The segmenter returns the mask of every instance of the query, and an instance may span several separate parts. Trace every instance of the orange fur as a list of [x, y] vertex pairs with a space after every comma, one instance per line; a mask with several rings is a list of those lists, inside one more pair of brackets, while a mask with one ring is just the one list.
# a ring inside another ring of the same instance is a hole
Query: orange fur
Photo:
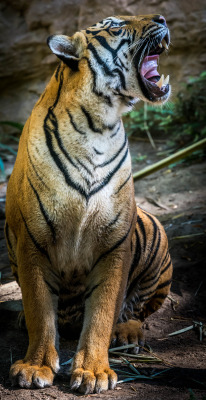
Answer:
[[[172, 268], [168, 252], [167, 241], [163, 228], [156, 219], [136, 207], [131, 172], [131, 162], [121, 117], [122, 111], [131, 106], [134, 96], [145, 99], [139, 87], [127, 42], [120, 41], [135, 35], [136, 42], [141, 39], [143, 28], [150, 30], [160, 26], [152, 20], [158, 16], [141, 16], [137, 17], [117, 17], [112, 20], [113, 25], [126, 21], [127, 26], [116, 35], [118, 27], [111, 27], [110, 36], [105, 28], [98, 34], [99, 25], [75, 34], [72, 38], [60, 35], [51, 37], [48, 42], [53, 52], [63, 60], [33, 110], [25, 126], [20, 140], [17, 158], [8, 186], [6, 205], [6, 220], [5, 231], [12, 270], [21, 288], [26, 324], [29, 336], [29, 346], [25, 358], [16, 362], [11, 368], [10, 375], [13, 384], [18, 384], [22, 387], [44, 387], [52, 384], [54, 374], [59, 370], [56, 321], [59, 296], [59, 319], [68, 331], [75, 323], [82, 328], [78, 348], [73, 361], [71, 387], [86, 393], [114, 388], [117, 380], [116, 374], [109, 368], [108, 349], [113, 335], [120, 341], [131, 341], [137, 344], [142, 322], [147, 315], [159, 307], [169, 291]], [[119, 52], [114, 59], [112, 51], [117, 48], [125, 60], [125, 69], [116, 66], [113, 60], [120, 60]], [[167, 97], [163, 95], [155, 101], [163, 103]], [[105, 39], [111, 50], [106, 49]], [[138, 321], [121, 322], [134, 319]], [[117, 322], [122, 323], [115, 328]]]

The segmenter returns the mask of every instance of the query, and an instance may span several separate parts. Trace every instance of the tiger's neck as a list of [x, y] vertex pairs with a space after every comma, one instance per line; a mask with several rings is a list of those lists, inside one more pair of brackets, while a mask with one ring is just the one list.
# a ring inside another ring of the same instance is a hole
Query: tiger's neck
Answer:
[[[78, 73], [74, 73], [62, 63], [60, 64], [52, 78], [46, 90], [44, 101], [48, 109], [48, 102], [52, 103], [50, 107], [53, 111], [55, 108], [55, 114], [62, 114], [64, 106], [68, 116], [75, 114], [78, 118], [79, 125], [84, 126], [84, 130], [87, 128], [97, 134], [102, 134], [110, 130], [112, 131], [119, 124], [122, 114], [130, 109], [134, 105], [134, 100], [129, 96], [122, 95], [121, 90], [108, 88], [104, 84], [102, 78], [102, 83], [98, 88], [95, 86], [93, 78], [85, 60], [81, 60], [81, 69]], [[70, 122], [72, 123], [72, 118], [70, 118]]]
[[[93, 92], [91, 77], [87, 75], [84, 79], [79, 76], [78, 82], [75, 74], [68, 76], [68, 69], [62, 65], [58, 73], [54, 74], [43, 95], [34, 108], [30, 121], [28, 151], [35, 151], [35, 159], [42, 168], [42, 174], [48, 165], [54, 170], [54, 165], [60, 181], [65, 179], [73, 187], [73, 182], [78, 181], [85, 199], [90, 197], [101, 189], [104, 182], [105, 188], [110, 181], [117, 192], [119, 180], [118, 176], [120, 169], [123, 182], [131, 176], [131, 162], [128, 147], [128, 142], [121, 119], [120, 106], [117, 95], [110, 95], [110, 102], [106, 93], [98, 95]], [[42, 129], [37, 131], [33, 123], [38, 118], [42, 118]]]

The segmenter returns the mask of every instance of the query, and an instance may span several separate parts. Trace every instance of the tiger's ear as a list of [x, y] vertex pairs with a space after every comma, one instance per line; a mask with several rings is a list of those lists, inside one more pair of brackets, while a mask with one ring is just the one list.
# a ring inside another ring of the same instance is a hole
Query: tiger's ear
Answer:
[[72, 69], [72, 70], [77, 71], [78, 69], [78, 64], [80, 60], [86, 46], [86, 41], [85, 37], [81, 32], [77, 32], [71, 37], [69, 37], [65, 35], [53, 35], [49, 37], [48, 36], [47, 43], [53, 53]]

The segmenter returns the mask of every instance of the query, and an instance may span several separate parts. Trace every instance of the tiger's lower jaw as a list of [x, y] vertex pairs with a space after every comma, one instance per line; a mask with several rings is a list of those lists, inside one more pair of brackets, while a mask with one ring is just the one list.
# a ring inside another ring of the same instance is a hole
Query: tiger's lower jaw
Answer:
[[[167, 82], [164, 86], [164, 81], [162, 86], [158, 86], [158, 82], [150, 81], [144, 77], [141, 73], [138, 73], [137, 76], [139, 85], [142, 93], [146, 101], [148, 101], [154, 104], [162, 104], [168, 101], [169, 98], [171, 93], [171, 86]], [[159, 81], [163, 80], [161, 78]]]

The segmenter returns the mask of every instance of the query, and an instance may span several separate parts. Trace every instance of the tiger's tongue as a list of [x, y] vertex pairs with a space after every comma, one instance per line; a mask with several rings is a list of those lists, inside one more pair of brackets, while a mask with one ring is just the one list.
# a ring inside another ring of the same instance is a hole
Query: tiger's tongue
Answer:
[[160, 76], [157, 70], [158, 64], [159, 55], [151, 55], [153, 56], [148, 56], [144, 58], [141, 68], [141, 73], [143, 77], [152, 82], [157, 82], [155, 81], [159, 80]]

